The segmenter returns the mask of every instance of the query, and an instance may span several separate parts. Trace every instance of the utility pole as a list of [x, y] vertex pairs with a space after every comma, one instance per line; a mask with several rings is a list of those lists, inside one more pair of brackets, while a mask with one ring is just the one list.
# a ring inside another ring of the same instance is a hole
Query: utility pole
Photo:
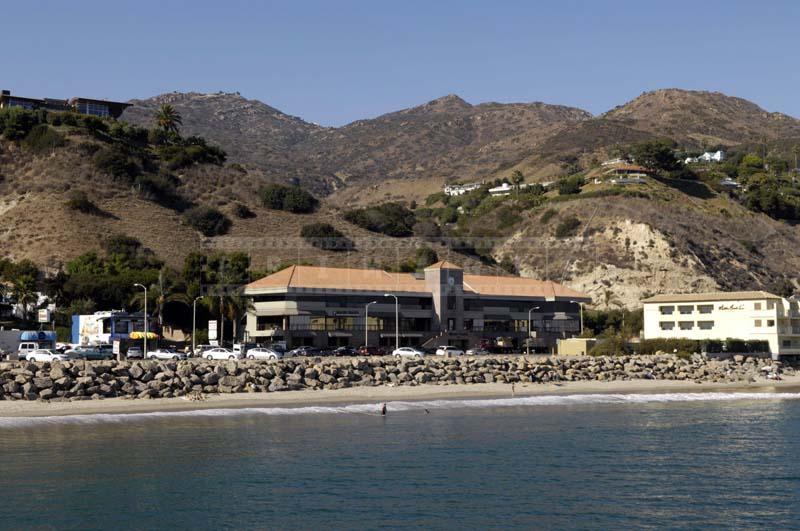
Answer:
[[537, 306], [529, 309], [528, 314], [528, 337], [526, 341], [526, 355], [530, 356], [530, 342], [532, 329], [531, 328], [531, 313], [535, 310], [541, 309]]
[[368, 318], [369, 306], [378, 302], [376, 301], [372, 301], [365, 306], [365, 317], [364, 328], [365, 326], [364, 346], [367, 347], [369, 346], [368, 331], [369, 331]]

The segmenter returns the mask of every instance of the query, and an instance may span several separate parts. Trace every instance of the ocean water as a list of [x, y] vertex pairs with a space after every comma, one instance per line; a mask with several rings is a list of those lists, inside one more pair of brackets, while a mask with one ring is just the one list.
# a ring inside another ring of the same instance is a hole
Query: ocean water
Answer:
[[378, 415], [379, 404], [287, 409], [214, 410], [188, 413], [89, 416], [34, 419], [0, 419], [2, 494], [0, 501], [0, 529], [178, 529], [545, 528], [574, 529], [665, 528], [800, 529], [800, 393], [703, 393], [658, 395], [583, 395], [495, 400], [390, 403], [387, 417]]

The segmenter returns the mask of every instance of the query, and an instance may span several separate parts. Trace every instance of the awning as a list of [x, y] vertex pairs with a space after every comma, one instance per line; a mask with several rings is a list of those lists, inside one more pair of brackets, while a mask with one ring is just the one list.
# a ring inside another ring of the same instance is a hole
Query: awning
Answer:
[[[401, 337], [423, 337], [424, 334], [421, 332], [402, 332], [398, 335]], [[395, 333], [382, 333], [381, 332], [380, 337], [384, 338], [387, 337], [395, 337]]]
[[[129, 338], [136, 340], [145, 338], [145, 332], [135, 331], [129, 334]], [[148, 340], [149, 339], [158, 339], [159, 337], [157, 333], [151, 332], [147, 332], [146, 336]]]
[[339, 337], [352, 337], [352, 333], [339, 331], [330, 331], [332, 332], [328, 332], [328, 337], [334, 337], [332, 338]]

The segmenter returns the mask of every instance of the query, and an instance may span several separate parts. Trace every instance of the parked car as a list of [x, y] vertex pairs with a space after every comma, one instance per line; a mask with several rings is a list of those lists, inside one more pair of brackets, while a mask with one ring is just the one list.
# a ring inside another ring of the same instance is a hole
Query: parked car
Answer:
[[302, 346], [288, 352], [286, 355], [289, 356], [318, 356], [325, 355], [321, 349], [311, 346]]
[[147, 352], [147, 358], [153, 360], [183, 360], [187, 359], [187, 355], [185, 353], [176, 351], [171, 349], [158, 349]]
[[247, 359], [256, 360], [256, 359], [267, 360], [275, 360], [283, 358], [283, 353], [279, 352], [279, 351], [264, 347], [256, 347], [248, 350], [246, 354]]
[[362, 356], [383, 356], [387, 354], [387, 350], [381, 347], [369, 346], [360, 346], [356, 351], [357, 355]]
[[425, 354], [424, 352], [415, 348], [411, 347], [401, 347], [392, 351], [392, 355], [396, 357], [417, 357], [422, 358]]
[[461, 356], [465, 354], [463, 350], [453, 346], [449, 346], [445, 345], [446, 346], [439, 346], [435, 352], [436, 356]]
[[65, 352], [68, 357], [89, 360], [109, 360], [114, 358], [113, 349], [112, 345], [100, 345], [98, 346], [79, 346]]
[[226, 348], [220, 347], [213, 347], [202, 352], [202, 356], [209, 360], [232, 360], [239, 359], [239, 355], [235, 353], [231, 350]]
[[354, 348], [347, 346], [340, 346], [332, 351], [332, 355], [342, 357], [347, 357], [356, 356], [358, 352]]
[[142, 348], [137, 346], [133, 346], [128, 348], [126, 355], [127, 359], [143, 359], [144, 357]]
[[469, 356], [477, 356], [488, 355], [489, 351], [484, 348], [480, 347], [474, 347], [476, 348], [469, 349], [466, 351], [466, 355]]
[[31, 362], [45, 362], [62, 361], [66, 361], [70, 358], [67, 355], [58, 353], [51, 350], [43, 349], [39, 349], [31, 352], [27, 354], [27, 360]]
[[195, 349], [194, 350], [193, 355], [197, 357], [202, 357], [203, 353], [208, 350], [216, 347], [212, 346], [214, 345], [206, 344], [202, 344], [200, 345], [196, 345]]

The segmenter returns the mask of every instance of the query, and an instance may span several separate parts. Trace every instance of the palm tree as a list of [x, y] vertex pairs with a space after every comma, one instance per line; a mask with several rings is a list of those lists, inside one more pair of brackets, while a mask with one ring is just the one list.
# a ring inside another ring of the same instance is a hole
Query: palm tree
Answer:
[[242, 295], [240, 291], [236, 293], [225, 296], [223, 304], [225, 309], [225, 313], [227, 318], [232, 321], [233, 327], [233, 333], [232, 338], [235, 343], [238, 336], [238, 325], [242, 318], [249, 310], [254, 309], [254, 305], [251, 299]]
[[179, 132], [179, 126], [182, 125], [182, 118], [179, 112], [171, 105], [167, 104], [162, 104], [154, 117], [156, 125], [166, 133], [171, 133], [177, 135]]
[[[159, 329], [162, 329], [164, 325], [163, 316], [165, 306], [170, 303], [174, 302], [178, 302], [188, 306], [190, 303], [188, 297], [176, 282], [174, 278], [167, 276], [168, 269], [164, 267], [159, 272], [157, 284], [148, 287], [148, 303], [153, 303], [153, 309], [151, 315], [156, 315], [158, 323]], [[132, 300], [132, 303], [143, 306], [144, 291], [137, 291]]]
[[16, 278], [12, 282], [12, 294], [17, 304], [21, 306], [24, 321], [28, 321], [30, 315], [31, 305], [36, 305], [39, 299], [39, 295], [36, 289], [36, 279], [28, 275], [24, 275]]

